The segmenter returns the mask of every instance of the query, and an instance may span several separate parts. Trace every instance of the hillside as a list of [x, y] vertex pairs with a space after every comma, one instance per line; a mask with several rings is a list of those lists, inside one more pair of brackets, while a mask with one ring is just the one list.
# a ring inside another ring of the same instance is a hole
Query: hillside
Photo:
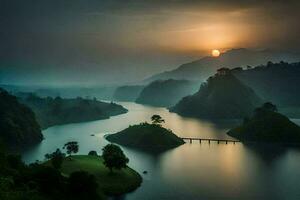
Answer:
[[230, 72], [225, 75], [221, 75], [217, 74], [213, 77], [209, 78], [206, 83], [201, 86], [199, 91], [193, 95], [185, 97], [169, 110], [184, 116], [188, 116], [202, 118], [218, 119], [243, 118], [250, 115], [255, 107], [261, 103], [261, 100], [255, 93], [252, 89], [245, 85], [240, 81], [233, 75]]
[[144, 86], [136, 85], [132, 85], [128, 86], [122, 86], [117, 88], [114, 93], [113, 98], [114, 100], [119, 101], [132, 101], [134, 102], [137, 98], [141, 92], [143, 90]]
[[246, 142], [265, 142], [288, 143], [300, 143], [300, 127], [292, 122], [285, 116], [275, 111], [269, 110], [262, 107], [257, 109], [256, 109], [252, 117], [244, 122], [243, 124], [230, 130], [227, 134], [231, 136], [239, 139]]
[[81, 122], [90, 121], [109, 118], [111, 116], [122, 114], [127, 112], [127, 109], [121, 106], [114, 103], [107, 103], [96, 100], [96, 99], [92, 100], [84, 99], [79, 97], [75, 99], [64, 99], [59, 97], [53, 98], [49, 97], [45, 98], [38, 97], [30, 93], [27, 97], [20, 98], [21, 103], [22, 102], [32, 109], [36, 115], [38, 121], [43, 128], [46, 128], [51, 126], [56, 125]]
[[157, 74], [145, 80], [145, 82], [151, 82], [156, 80], [177, 79], [199, 80], [203, 81], [212, 75], [213, 75], [216, 70], [223, 67], [235, 68], [238, 67], [245, 67], [249, 65], [254, 66], [269, 62], [267, 61], [279, 62], [282, 60], [289, 62], [295, 62], [300, 60], [300, 56], [288, 53], [278, 52], [267, 50], [261, 51], [257, 51], [246, 49], [240, 48], [242, 49], [233, 49], [221, 54], [219, 57], [214, 57], [208, 56], [192, 62], [184, 64], [173, 70]]
[[142, 91], [139, 96], [136, 100], [136, 102], [142, 104], [146, 104], [156, 106], [160, 106], [169, 107], [175, 105], [179, 100], [185, 96], [195, 93], [198, 90], [200, 83], [194, 81], [180, 80], [176, 80], [171, 79], [167, 80], [161, 80], [155, 81], [146, 86]]
[[300, 79], [300, 63], [286, 63], [284, 62], [276, 63], [269, 62], [265, 65], [259, 66], [245, 70], [234, 70], [234, 73], [237, 78], [255, 90], [257, 94], [264, 98], [265, 100], [273, 102], [281, 107], [292, 106], [296, 106], [300, 107], [300, 95], [299, 91]]
[[30, 147], [32, 145], [39, 143], [43, 138], [40, 127], [36, 120], [35, 116], [31, 109], [24, 105], [19, 103], [16, 97], [11, 95], [7, 92], [1, 89], [0, 90], [0, 111], [1, 109], [0, 116], [0, 138], [7, 147], [8, 149], [13, 150], [18, 150]]
[[172, 131], [155, 124], [141, 123], [142, 124], [130, 126], [127, 128], [117, 133], [109, 135], [105, 138], [109, 141], [122, 145], [145, 150], [156, 151], [161, 151], [176, 147], [185, 144], [183, 140], [175, 135]]

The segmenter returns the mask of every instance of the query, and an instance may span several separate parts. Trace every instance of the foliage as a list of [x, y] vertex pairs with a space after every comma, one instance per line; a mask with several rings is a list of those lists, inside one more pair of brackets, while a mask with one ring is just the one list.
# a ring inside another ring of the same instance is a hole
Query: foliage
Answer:
[[119, 146], [112, 144], [108, 144], [101, 150], [103, 150], [102, 157], [103, 157], [105, 166], [110, 169], [111, 173], [113, 170], [113, 168], [120, 170], [120, 169], [128, 167], [127, 166], [127, 162], [128, 164], [129, 160], [125, 155]]
[[254, 108], [261, 104], [261, 100], [259, 96], [250, 88], [237, 79], [235, 76], [230, 73], [225, 75], [220, 75], [209, 78], [206, 83], [202, 85], [199, 91], [193, 95], [185, 97], [172, 108], [170, 110], [184, 116], [189, 116], [201, 118], [216, 119], [230, 119], [243, 118], [252, 114]]
[[76, 155], [72, 156], [72, 160], [65, 158], [61, 171], [64, 175], [70, 176], [74, 172], [84, 169], [87, 172], [95, 176], [97, 182], [99, 186], [98, 189], [98, 193], [104, 193], [110, 195], [119, 195], [133, 190], [140, 186], [142, 179], [140, 175], [135, 171], [129, 167], [124, 168], [120, 170], [114, 170], [113, 174], [111, 174], [109, 169], [104, 165], [104, 159], [100, 156]]
[[81, 171], [77, 171], [72, 173], [71, 173], [69, 177], [69, 182], [68, 186], [73, 198], [78, 199], [97, 199], [98, 193], [97, 195], [98, 184], [94, 175], [87, 173], [89, 172]]
[[160, 124], [165, 122], [165, 120], [159, 115], [153, 115], [151, 118], [152, 123], [157, 125], [161, 125]]
[[96, 151], [93, 150], [89, 152], [88, 155], [95, 156], [97, 156], [98, 155]]
[[141, 124], [129, 126], [129, 127], [117, 133], [109, 135], [106, 138], [108, 141], [117, 143], [122, 145], [142, 149], [140, 150], [145, 150], [153, 152], [158, 152], [173, 148], [178, 146], [184, 144], [183, 140], [175, 135], [171, 130], [166, 129], [159, 125], [155, 124], [141, 123]]
[[88, 121], [103, 119], [106, 119], [112, 116], [125, 113], [128, 111], [121, 106], [114, 103], [109, 103], [98, 101], [94, 99], [90, 100], [81, 98], [70, 99], [66, 99], [59, 97], [54, 98], [50, 97], [44, 98], [39, 97], [34, 94], [28, 93], [27, 96], [23, 95], [19, 97], [20, 101], [32, 109], [36, 115], [38, 121], [43, 128], [46, 128], [55, 125]]
[[68, 153], [71, 157], [72, 153], [76, 154], [78, 152], [79, 148], [78, 142], [74, 141], [70, 141], [72, 142], [69, 142], [65, 144], [64, 143], [63, 149], [66, 149], [67, 151], [67, 155]]
[[52, 166], [56, 169], [60, 169], [64, 159], [65, 155], [65, 154], [60, 151], [60, 149], [57, 149], [56, 151], [50, 154], [46, 154], [45, 157], [47, 160], [51, 160], [51, 162]]
[[0, 132], [0, 138], [4, 144], [11, 150], [18, 150], [26, 148], [39, 142], [44, 138], [41, 132], [40, 127], [35, 118], [34, 114], [28, 107], [23, 105], [19, 103], [16, 97], [11, 95], [5, 91], [0, 88]]
[[228, 134], [239, 139], [243, 141], [267, 142], [286, 143], [300, 143], [300, 127], [292, 122], [285, 116], [275, 111], [276, 106], [270, 103], [267, 103], [256, 109], [252, 117], [241, 125], [237, 127], [230, 130]]

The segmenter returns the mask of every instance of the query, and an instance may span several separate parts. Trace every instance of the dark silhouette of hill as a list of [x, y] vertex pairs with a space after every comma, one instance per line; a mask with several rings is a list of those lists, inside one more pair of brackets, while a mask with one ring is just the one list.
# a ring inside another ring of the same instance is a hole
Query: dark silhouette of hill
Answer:
[[117, 88], [114, 93], [113, 98], [114, 100], [121, 101], [132, 101], [134, 102], [137, 98], [145, 86], [135, 85], [130, 85], [126, 86], [122, 86]]
[[24, 105], [18, 102], [17, 98], [4, 90], [0, 88], [0, 138], [7, 147], [9, 149], [15, 151], [21, 150], [29, 147], [40, 142], [43, 138], [40, 127], [36, 120], [35, 116], [31, 109]]
[[263, 142], [270, 143], [268, 142], [277, 143], [288, 143], [292, 144], [296, 143], [300, 144], [300, 127], [292, 122], [285, 116], [277, 112], [276, 109], [268, 109], [265, 105], [270, 103], [266, 103], [261, 107], [256, 109], [252, 117], [246, 120], [245, 119], [243, 124], [230, 130], [228, 133], [228, 135], [238, 138], [242, 141], [249, 142]]
[[257, 107], [261, 102], [261, 100], [252, 89], [241, 82], [235, 76], [230, 73], [229, 69], [225, 69], [224, 74], [221, 70], [215, 76], [208, 79], [206, 83], [202, 84], [198, 92], [193, 95], [185, 97], [181, 100], [173, 107], [169, 110], [184, 116], [188, 116], [202, 118], [214, 119], [243, 118], [250, 115], [255, 107]]
[[142, 91], [139, 96], [136, 100], [137, 103], [159, 106], [169, 107], [175, 105], [179, 100], [185, 96], [195, 93], [198, 90], [200, 83], [194, 81], [180, 80], [176, 80], [170, 79], [168, 80], [161, 80], [155, 81], [146, 86]]
[[128, 109], [126, 109], [120, 105], [113, 103], [107, 103], [99, 101], [94, 98], [93, 100], [85, 99], [79, 97], [75, 99], [64, 99], [60, 97], [52, 98], [53, 97], [42, 98], [34, 95], [34, 94], [30, 94], [26, 97], [20, 98], [20, 101], [27, 105], [33, 110], [37, 117], [38, 122], [40, 123], [41, 127], [46, 128], [55, 125], [65, 124], [70, 123], [74, 123], [104, 119], [108, 118], [115, 115], [126, 113]]
[[233, 49], [221, 54], [219, 57], [214, 57], [208, 56], [192, 62], [184, 64], [173, 70], [154, 75], [151, 77], [145, 80], [145, 82], [151, 82], [155, 80], [178, 79], [199, 80], [204, 81], [209, 77], [213, 75], [216, 70], [223, 67], [232, 68], [241, 67], [245, 67], [249, 65], [255, 66], [269, 62], [267, 61], [279, 62], [282, 60], [289, 62], [295, 62], [299, 60], [300, 56], [292, 54], [273, 51], [270, 50], [256, 51], [242, 48], [240, 49]]

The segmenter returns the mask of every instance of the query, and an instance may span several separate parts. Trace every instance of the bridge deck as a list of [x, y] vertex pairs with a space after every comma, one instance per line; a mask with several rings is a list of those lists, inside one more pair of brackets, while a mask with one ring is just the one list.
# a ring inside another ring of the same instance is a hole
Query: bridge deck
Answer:
[[199, 138], [185, 137], [181, 137], [181, 139], [185, 140], [189, 140], [191, 144], [193, 140], [194, 141], [199, 141], [201, 143], [203, 141], [208, 141], [210, 143], [212, 141], [219, 142], [217, 143], [223, 142], [227, 143], [226, 144], [230, 142], [234, 143], [235, 144], [236, 142], [240, 142], [239, 140], [227, 139], [221, 139], [205, 138]]

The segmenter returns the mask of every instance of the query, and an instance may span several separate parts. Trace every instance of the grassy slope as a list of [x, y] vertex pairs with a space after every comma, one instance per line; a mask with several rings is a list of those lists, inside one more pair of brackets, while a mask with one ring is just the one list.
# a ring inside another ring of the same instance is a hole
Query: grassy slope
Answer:
[[100, 188], [104, 193], [112, 195], [115, 194], [122, 194], [133, 190], [140, 186], [142, 179], [138, 173], [132, 169], [128, 167], [126, 169], [118, 170], [114, 170], [114, 174], [110, 174], [108, 169], [103, 163], [103, 159], [99, 156], [75, 155], [77, 156], [72, 156], [72, 159], [66, 158], [62, 166], [61, 170], [63, 174], [68, 175], [73, 172], [81, 170], [89, 172], [95, 176], [99, 184]]

